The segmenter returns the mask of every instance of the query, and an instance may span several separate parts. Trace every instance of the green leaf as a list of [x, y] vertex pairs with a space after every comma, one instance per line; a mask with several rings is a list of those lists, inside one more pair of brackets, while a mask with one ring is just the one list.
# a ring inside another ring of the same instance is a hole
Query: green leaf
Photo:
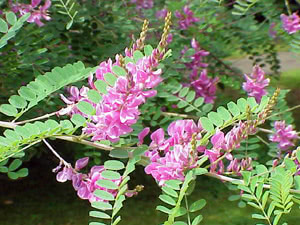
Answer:
[[107, 171], [103, 171], [101, 174], [102, 177], [106, 179], [113, 180], [117, 180], [121, 178], [121, 176], [118, 172], [106, 170]]
[[167, 187], [168, 186], [163, 186], [162, 189], [162, 191], [171, 196], [175, 198], [179, 197], [178, 196], [177, 192], [171, 188]]
[[92, 102], [96, 104], [100, 103], [101, 99], [102, 101], [102, 96], [95, 90], [92, 89], [87, 92], [88, 99], [92, 101]]
[[201, 117], [200, 120], [202, 128], [209, 132], [215, 131], [214, 130], [214, 126], [212, 122], [206, 117]]
[[197, 215], [199, 216], [195, 217], [192, 223], [192, 225], [197, 225], [203, 220], [203, 216], [201, 215]]
[[160, 206], [160, 205], [156, 207], [156, 210], [160, 211], [167, 214], [171, 214], [171, 210], [165, 207], [166, 206]]
[[117, 75], [120, 76], [126, 76], [127, 74], [127, 73], [125, 69], [119, 66], [116, 65], [112, 67], [112, 72]]
[[67, 23], [66, 28], [68, 31], [70, 29], [73, 23], [73, 20], [72, 19]]
[[174, 225], [187, 225], [187, 223], [182, 221], [176, 221], [176, 222], [172, 224]]
[[109, 160], [105, 162], [104, 165], [105, 169], [110, 170], [120, 170], [125, 168], [124, 164], [122, 162], [115, 160]]
[[194, 55], [195, 53], [195, 49], [191, 48], [189, 48], [184, 54], [185, 57]]
[[8, 31], [8, 26], [6, 22], [1, 18], [0, 19], [0, 32], [5, 33], [9, 32]]
[[104, 78], [107, 83], [111, 86], [114, 86], [117, 80], [117, 78], [114, 74], [110, 73], [106, 73], [105, 75], [104, 73]]
[[191, 204], [190, 208], [189, 206], [189, 211], [191, 212], [195, 212], [200, 210], [206, 205], [206, 201], [205, 199], [201, 199]]
[[0, 112], [1, 112], [6, 115], [9, 116], [14, 116], [14, 117], [16, 116], [18, 112], [16, 108], [11, 105], [7, 104], [2, 104], [0, 107]]
[[14, 171], [20, 167], [22, 163], [23, 162], [19, 159], [14, 159], [13, 161], [8, 168], [10, 172], [11, 171]]
[[101, 199], [109, 201], [113, 201], [114, 200], [114, 196], [110, 193], [106, 191], [97, 189], [98, 190], [96, 190], [92, 193], [97, 197], [101, 198]]
[[8, 168], [4, 166], [0, 166], [0, 173], [7, 173], [8, 172]]
[[90, 222], [89, 225], [107, 225], [105, 223], [97, 222]]
[[29, 172], [27, 168], [23, 168], [21, 169], [16, 172], [18, 175], [18, 177], [24, 177], [28, 176]]
[[240, 110], [238, 106], [233, 102], [229, 102], [227, 105], [227, 106], [229, 110], [232, 114], [234, 117], [240, 115]]
[[15, 172], [8, 172], [8, 174], [7, 174], [9, 178], [14, 180], [18, 179], [18, 174]]
[[180, 190], [180, 184], [182, 184], [182, 182], [178, 180], [169, 180], [165, 182], [166, 186], [167, 186], [175, 190]]
[[94, 84], [97, 90], [102, 93], [105, 94], [107, 94], [107, 87], [108, 85], [102, 80], [97, 80]]
[[79, 127], [84, 125], [86, 122], [86, 120], [82, 115], [78, 114], [73, 114], [71, 120], [75, 125]]
[[199, 176], [204, 174], [208, 173], [208, 170], [204, 168], [197, 168], [193, 169], [195, 175]]
[[180, 90], [179, 95], [179, 97], [184, 98], [182, 97], [186, 96], [189, 90], [189, 88], [188, 87], [184, 87], [184, 88]]
[[252, 214], [252, 218], [256, 219], [260, 219], [265, 220], [266, 219], [263, 215], [257, 214]]
[[101, 179], [97, 181], [96, 184], [100, 186], [108, 189], [112, 189], [113, 190], [118, 189], [118, 185], [116, 185], [113, 181], [109, 180], [105, 180]]
[[19, 95], [25, 99], [29, 101], [31, 101], [35, 99], [36, 99], [36, 94], [29, 88], [24, 86], [22, 87], [18, 90]]
[[217, 110], [218, 113], [221, 118], [225, 121], [230, 121], [232, 118], [231, 114], [229, 112], [225, 107], [221, 106], [222, 107], [218, 107]]
[[239, 195], [232, 195], [228, 197], [228, 200], [231, 201], [236, 201], [240, 199], [242, 197]]
[[186, 101], [191, 102], [193, 101], [196, 95], [195, 91], [189, 91], [186, 97]]
[[246, 99], [242, 98], [237, 100], [237, 105], [241, 112], [246, 112], [246, 111], [248, 104]]
[[87, 115], [94, 115], [95, 113], [95, 108], [89, 103], [85, 101], [81, 101], [77, 103], [77, 108], [83, 113]]
[[16, 15], [12, 12], [7, 12], [6, 15], [6, 19], [10, 25], [14, 25], [16, 23], [17, 19]]
[[128, 151], [123, 149], [114, 149], [110, 151], [109, 156], [115, 158], [128, 158], [129, 156]]
[[112, 205], [110, 203], [106, 202], [99, 201], [95, 201], [91, 203], [91, 206], [94, 208], [101, 210], [110, 210], [112, 209]]
[[151, 45], [146, 45], [144, 48], [144, 52], [146, 56], [150, 56], [152, 54], [153, 48]]
[[214, 122], [212, 123], [218, 127], [221, 127], [223, 124], [223, 120], [219, 115], [218, 113], [214, 112], [210, 112], [209, 114], [208, 112], [208, 117], [211, 122]]
[[97, 211], [90, 211], [89, 214], [89, 216], [99, 218], [106, 219], [110, 219], [110, 216], [107, 214], [103, 212]]
[[143, 53], [141, 51], [137, 50], [133, 53], [133, 58], [135, 62], [136, 62], [140, 59], [144, 57]]
[[9, 100], [8, 100], [11, 105], [17, 108], [21, 108], [21, 109], [26, 107], [27, 103], [27, 101], [23, 98], [22, 97], [17, 95], [14, 95], [10, 97]]
[[202, 97], [197, 98], [194, 102], [194, 106], [196, 107], [200, 107], [204, 102], [204, 98]]
[[176, 201], [171, 197], [168, 195], [163, 194], [159, 196], [159, 199], [168, 204], [174, 206], [176, 205]]

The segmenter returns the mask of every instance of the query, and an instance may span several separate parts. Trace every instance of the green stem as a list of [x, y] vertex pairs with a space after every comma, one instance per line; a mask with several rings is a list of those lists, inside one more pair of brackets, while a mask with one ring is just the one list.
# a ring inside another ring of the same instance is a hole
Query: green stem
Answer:
[[289, 2], [288, 0], [285, 0], [285, 4], [289, 15], [292, 15], [292, 13]]
[[191, 221], [190, 216], [188, 202], [186, 194], [184, 197], [185, 199], [185, 203], [187, 211], [187, 213], [188, 225], [191, 225]]

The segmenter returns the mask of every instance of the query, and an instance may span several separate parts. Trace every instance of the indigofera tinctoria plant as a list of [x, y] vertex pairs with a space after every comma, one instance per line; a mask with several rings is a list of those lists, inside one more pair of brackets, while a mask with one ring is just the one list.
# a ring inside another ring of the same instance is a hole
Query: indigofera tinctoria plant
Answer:
[[[290, 112], [300, 106], [289, 107], [285, 99], [287, 91], [272, 87], [272, 74], [264, 70], [264, 64], [255, 59], [252, 74], [243, 74], [225, 61], [235, 47], [233, 42], [243, 41], [237, 46], [250, 55], [255, 47], [262, 52], [267, 51], [268, 59], [276, 57], [273, 45], [280, 37], [293, 43], [294, 48], [300, 28], [299, 14], [285, 1], [289, 15], [273, 13], [270, 5], [262, 1], [239, 1], [228, 4], [224, 1], [201, 1], [201, 8], [196, 1], [164, 2], [131, 0], [111, 3], [96, 1], [46, 1], [32, 0], [30, 4], [10, 0], [4, 11], [0, 11], [0, 43], [3, 71], [9, 71], [12, 59], [17, 59], [18, 66], [11, 70], [34, 73], [34, 79], [26, 77], [19, 88], [0, 106], [1, 117], [0, 126], [5, 129], [0, 139], [0, 172], [5, 173], [12, 179], [28, 176], [28, 168], [21, 168], [24, 154], [39, 143], [58, 159], [58, 166], [52, 169], [58, 182], [70, 182], [80, 199], [89, 200], [93, 209], [89, 215], [94, 219], [89, 225], [118, 224], [121, 220], [119, 213], [126, 199], [143, 193], [144, 185], [131, 186], [130, 179], [137, 166], [144, 166], [145, 176], [151, 176], [161, 190], [159, 198], [163, 203], [155, 208], [166, 215], [163, 225], [197, 225], [206, 219], [198, 212], [207, 204], [205, 199], [194, 199], [191, 194], [199, 176], [206, 176], [220, 180], [226, 185], [235, 186], [235, 200], [239, 200], [239, 207], [247, 204], [255, 208], [252, 218], [261, 220], [263, 224], [277, 225], [284, 215], [290, 213], [294, 204], [300, 204], [300, 161], [299, 134], [293, 124], [294, 120]], [[65, 140], [90, 147], [73, 163], [65, 160], [59, 150], [52, 147], [53, 139]], [[40, 36], [34, 29], [44, 32], [62, 29], [61, 22], [66, 22], [67, 34], [56, 33]], [[259, 22], [252, 16], [260, 12], [266, 20], [262, 23], [270, 23], [270, 28], [262, 31]], [[142, 22], [142, 29], [137, 39], [133, 38], [135, 25]], [[79, 6], [90, 12], [89, 16], [81, 15]], [[26, 34], [34, 34], [32, 43], [27, 43]], [[157, 31], [164, 17], [165, 22], [160, 36]], [[103, 7], [106, 11], [99, 10], [101, 18], [91, 9]], [[232, 89], [240, 91], [233, 96], [226, 97]], [[274, 67], [271, 71], [277, 71], [276, 62], [268, 62]], [[95, 149], [103, 151], [102, 155], [95, 153]], [[267, 9], [263, 13], [255, 7]], [[223, 18], [229, 19], [228, 23], [222, 22]], [[82, 63], [78, 55], [82, 51]], [[242, 25], [247, 17], [247, 26]], [[47, 53], [47, 62], [42, 56]]]

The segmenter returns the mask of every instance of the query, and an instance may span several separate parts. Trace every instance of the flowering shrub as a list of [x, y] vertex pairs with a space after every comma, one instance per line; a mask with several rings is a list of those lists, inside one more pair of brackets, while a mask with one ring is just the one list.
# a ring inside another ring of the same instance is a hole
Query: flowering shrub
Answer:
[[[94, 210], [90, 212], [90, 216], [97, 219], [90, 225], [117, 224], [122, 220], [118, 213], [127, 197], [133, 197], [143, 190], [142, 184], [129, 190], [130, 177], [138, 164], [144, 166], [145, 175], [151, 175], [163, 193], [158, 198], [165, 204], [157, 206], [157, 210], [167, 215], [165, 225], [181, 224], [198, 225], [204, 218], [198, 213], [206, 204], [205, 199], [195, 200], [190, 196], [198, 176], [209, 176], [235, 186], [240, 206], [248, 204], [258, 211], [251, 216], [271, 225], [276, 225], [283, 215], [290, 213], [293, 205], [300, 203], [300, 163], [299, 135], [292, 125], [294, 121], [290, 111], [299, 108], [299, 104], [290, 108], [285, 98], [288, 91], [274, 88], [271, 80], [277, 79], [279, 67], [275, 45], [279, 41], [291, 43], [292, 49], [298, 49], [299, 16], [286, 1], [289, 16], [285, 15], [285, 9], [274, 0], [249, 3], [218, 1], [201, 1], [200, 7], [197, 1], [142, 1], [136, 0], [105, 2], [97, 1], [32, 0], [30, 4], [12, 1], [7, 4], [1, 3], [0, 44], [3, 72], [3, 96], [0, 107], [1, 117], [0, 126], [5, 129], [0, 139], [0, 172], [6, 173], [12, 179], [27, 176], [28, 169], [20, 168], [24, 154], [36, 145], [44, 145], [58, 160], [58, 166], [53, 169], [58, 182], [71, 182], [80, 199], [89, 200]], [[74, 166], [63, 158], [51, 145], [53, 138], [88, 146], [93, 149], [81, 154]], [[248, 54], [254, 65], [252, 74], [247, 75], [232, 66], [226, 59], [238, 50]], [[264, 72], [264, 64], [270, 64], [271, 74]], [[100, 156], [93, 153], [94, 149], [103, 150], [104, 154]], [[142, 28], [138, 38], [135, 38], [137, 28], [140, 24]], [[263, 22], [253, 16], [259, 13], [264, 18]], [[164, 18], [164, 26], [160, 36], [158, 31], [161, 25]], [[236, 93], [233, 100], [229, 92]]]

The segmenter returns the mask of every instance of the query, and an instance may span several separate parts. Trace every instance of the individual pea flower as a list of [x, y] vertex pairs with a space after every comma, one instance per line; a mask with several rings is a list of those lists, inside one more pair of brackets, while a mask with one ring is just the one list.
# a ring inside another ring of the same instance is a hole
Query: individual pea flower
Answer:
[[193, 69], [191, 77], [192, 79], [190, 84], [193, 89], [195, 90], [197, 98], [198, 97], [203, 97], [205, 103], [214, 103], [214, 101], [216, 98], [216, 84], [218, 83], [219, 79], [218, 77], [213, 78], [209, 78], [207, 75], [207, 70], [204, 69], [201, 73], [198, 79], [196, 74], [198, 73], [197, 69]]
[[154, 4], [153, 0], [131, 0], [131, 3], [135, 3], [136, 4], [136, 8], [139, 9], [148, 9], [152, 8]]
[[294, 131], [292, 125], [288, 125], [288, 127], [285, 123], [285, 121], [275, 121], [274, 125], [275, 131], [275, 133], [274, 134], [270, 136], [270, 141], [274, 142], [278, 142], [278, 148], [280, 148], [280, 150], [286, 150], [291, 147], [295, 145], [293, 142], [294, 140], [299, 138], [299, 137], [296, 131]]
[[181, 13], [180, 11], [176, 10], [175, 15], [179, 20], [178, 22], [179, 26], [180, 29], [185, 30], [189, 28], [192, 24], [199, 21], [200, 19], [196, 17], [194, 17], [194, 13], [193, 12], [188, 6], [184, 6]]
[[284, 14], [281, 14], [281, 22], [282, 20], [284, 30], [289, 34], [291, 34], [295, 33], [300, 30], [300, 17], [296, 14], [298, 13], [293, 13], [292, 15], [288, 16]]
[[51, 0], [45, 0], [45, 2], [43, 6], [39, 6], [41, 2], [41, 0], [31, 0], [31, 4], [24, 4], [20, 3], [12, 4], [10, 0], [11, 10], [15, 13], [19, 12], [21, 16], [27, 13], [29, 13], [31, 14], [29, 18], [28, 17], [27, 22], [31, 23], [35, 23], [39, 26], [43, 26], [45, 24], [44, 23], [40, 21], [43, 19], [48, 21], [52, 19], [51, 18], [48, 13], [48, 9], [50, 8], [51, 4]]
[[270, 81], [270, 79], [269, 78], [265, 78], [265, 74], [263, 70], [257, 65], [253, 67], [253, 71], [252, 72], [249, 76], [245, 74], [244, 76], [246, 81], [246, 82], [243, 83], [243, 89], [247, 92], [249, 96], [255, 97], [256, 101], [259, 102], [261, 101], [262, 96], [266, 95], [267, 93], [268, 92], [264, 89], [269, 85]]

